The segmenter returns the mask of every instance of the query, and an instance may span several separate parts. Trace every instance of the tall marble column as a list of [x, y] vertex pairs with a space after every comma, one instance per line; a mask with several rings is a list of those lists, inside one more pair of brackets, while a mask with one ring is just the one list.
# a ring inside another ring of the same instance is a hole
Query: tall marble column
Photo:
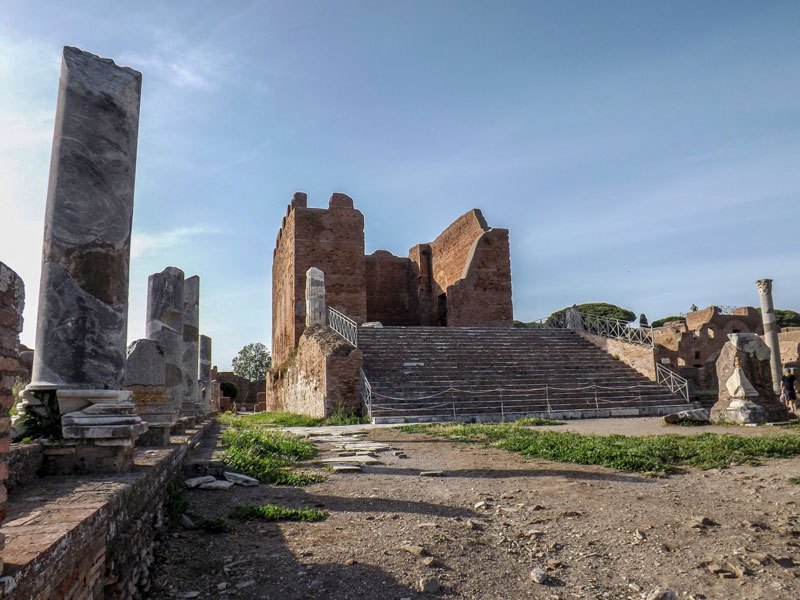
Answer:
[[[131, 450], [139, 423], [134, 420], [130, 393], [122, 390], [126, 350], [129, 261], [141, 85], [141, 73], [76, 48], [65, 47], [63, 52], [46, 208], [42, 266], [32, 380], [27, 389], [32, 397], [56, 393], [65, 439], [100, 440], [105, 433], [111, 433], [118, 447], [124, 446], [121, 440], [127, 437]], [[115, 413], [130, 427], [95, 429], [92, 424], [109, 423]], [[67, 413], [91, 410], [87, 413], [70, 417]], [[95, 466], [84, 461], [88, 471]]]
[[773, 383], [773, 388], [776, 394], [780, 394], [780, 386], [782, 370], [781, 365], [780, 346], [778, 334], [779, 328], [774, 310], [772, 294], [772, 279], [760, 279], [756, 283], [760, 299], [762, 318], [764, 329], [764, 340], [770, 350], [770, 360]]
[[200, 278], [196, 275], [185, 279], [183, 302], [183, 318], [182, 322], [183, 342], [182, 372], [183, 378], [183, 397], [182, 414], [191, 417], [198, 416], [199, 408], [199, 388], [198, 384], [199, 364], [199, 292]]
[[164, 350], [165, 366], [165, 379], [164, 386], [172, 411], [177, 414], [181, 411], [183, 396], [183, 332], [184, 272], [177, 267], [167, 267], [161, 272], [150, 275], [148, 281], [146, 337], [159, 343]]
[[199, 342], [199, 381], [201, 393], [201, 408], [204, 415], [209, 415], [212, 411], [212, 396], [213, 392], [211, 383], [212, 379], [211, 371], [212, 365], [212, 339], [205, 335], [200, 335]]

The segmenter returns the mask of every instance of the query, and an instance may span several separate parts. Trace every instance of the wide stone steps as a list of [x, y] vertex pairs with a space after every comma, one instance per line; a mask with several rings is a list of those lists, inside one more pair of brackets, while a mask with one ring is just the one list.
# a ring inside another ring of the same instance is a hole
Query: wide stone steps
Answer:
[[642, 414], [664, 414], [687, 408], [687, 403], [571, 331], [566, 330], [530, 329], [405, 327], [385, 327], [380, 329], [360, 329], [358, 344], [364, 355], [364, 370], [373, 392], [371, 409], [374, 422], [409, 422], [431, 420], [464, 420], [487, 421], [513, 419], [523, 416], [547, 416], [555, 418], [597, 417]]

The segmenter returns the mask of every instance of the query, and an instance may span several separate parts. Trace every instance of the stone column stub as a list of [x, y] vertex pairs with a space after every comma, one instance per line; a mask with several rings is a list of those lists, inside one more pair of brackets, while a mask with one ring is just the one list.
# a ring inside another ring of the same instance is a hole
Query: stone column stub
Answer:
[[148, 279], [147, 314], [146, 335], [148, 339], [158, 342], [164, 350], [165, 368], [165, 392], [169, 397], [171, 409], [177, 414], [181, 411], [183, 396], [183, 310], [185, 274], [180, 268], [168, 267], [161, 272], [150, 275]]
[[183, 345], [182, 365], [183, 387], [183, 395], [182, 414], [190, 417], [197, 416], [200, 401], [198, 380], [199, 370], [199, 314], [200, 280], [199, 276], [195, 275], [185, 279], [184, 284], [182, 333]]
[[776, 394], [780, 394], [780, 384], [782, 372], [782, 368], [780, 352], [780, 344], [778, 336], [779, 329], [775, 313], [772, 292], [772, 279], [761, 279], [756, 282], [757, 289], [759, 294], [763, 325], [764, 327], [764, 340], [770, 351], [770, 361], [773, 383], [773, 388]]
[[315, 325], [325, 325], [327, 322], [327, 315], [325, 295], [325, 279], [323, 271], [315, 267], [310, 267], [306, 273], [306, 288], [305, 292], [306, 300], [306, 328]]
[[199, 380], [201, 396], [201, 409], [204, 414], [208, 414], [212, 412], [213, 399], [212, 378], [212, 339], [208, 336], [204, 335], [200, 335], [199, 342]]

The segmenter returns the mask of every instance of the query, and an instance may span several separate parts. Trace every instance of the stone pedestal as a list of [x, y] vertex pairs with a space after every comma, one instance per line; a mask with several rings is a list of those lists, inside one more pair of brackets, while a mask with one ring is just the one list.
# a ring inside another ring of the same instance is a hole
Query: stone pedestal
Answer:
[[183, 399], [183, 381], [182, 372], [183, 350], [183, 317], [184, 271], [175, 267], [168, 267], [161, 272], [149, 276], [148, 281], [146, 338], [158, 343], [164, 352], [165, 368], [164, 390], [169, 399], [171, 410], [177, 416], [181, 410]]
[[717, 403], [711, 409], [711, 421], [741, 424], [757, 424], [767, 422], [787, 420], [790, 416], [788, 411], [773, 392], [770, 359], [770, 350], [757, 334], [747, 333], [729, 334], [729, 341], [723, 346], [716, 364], [719, 386], [719, 395]]
[[205, 335], [201, 335], [199, 341], [199, 383], [201, 395], [201, 409], [204, 416], [210, 415], [213, 411], [212, 406], [213, 399], [212, 376], [212, 342], [211, 338]]
[[142, 446], [161, 446], [170, 444], [170, 428], [177, 420], [177, 412], [170, 400], [165, 388], [166, 372], [165, 352], [159, 343], [153, 340], [142, 339], [135, 341], [129, 346], [124, 383], [126, 389], [131, 391], [136, 413], [148, 424], [148, 430], [146, 434], [141, 435], [137, 443]]
[[[134, 435], [141, 423], [125, 401], [129, 394], [122, 391], [127, 327], [129, 260], [141, 85], [141, 73], [75, 48], [65, 47], [63, 55], [47, 200], [35, 349], [28, 405], [42, 407], [41, 397], [56, 394], [61, 411], [65, 439], [77, 439], [77, 446], [96, 445], [106, 450], [132, 447]], [[114, 395], [105, 398], [102, 433], [92, 433], [97, 414], [67, 416], [66, 406], [94, 404], [95, 389]], [[114, 422], [131, 434], [121, 444]], [[103, 470], [108, 461], [86, 458], [85, 465], [97, 464]], [[126, 463], [121, 449], [118, 464]], [[71, 394], [84, 394], [83, 401]], [[109, 406], [119, 402], [118, 411]], [[114, 431], [110, 439], [102, 436]]]
[[778, 334], [779, 328], [774, 310], [772, 294], [772, 279], [763, 279], [756, 282], [759, 294], [764, 331], [764, 340], [770, 351], [770, 358], [773, 388], [774, 392], [779, 395], [781, 388], [781, 380], [782, 370], [781, 366], [780, 345]]
[[127, 470], [132, 463], [133, 451], [137, 437], [147, 431], [147, 426], [135, 412], [135, 406], [131, 399], [131, 392], [124, 390], [58, 390], [57, 395], [61, 417], [63, 440], [48, 442], [45, 451], [45, 471], [49, 474], [59, 474], [101, 472], [121, 472]]
[[181, 415], [192, 418], [200, 415], [200, 391], [198, 383], [199, 367], [199, 289], [200, 281], [198, 276], [193, 276], [185, 279], [184, 286], [182, 322], [183, 345], [182, 366], [182, 382], [183, 393]]

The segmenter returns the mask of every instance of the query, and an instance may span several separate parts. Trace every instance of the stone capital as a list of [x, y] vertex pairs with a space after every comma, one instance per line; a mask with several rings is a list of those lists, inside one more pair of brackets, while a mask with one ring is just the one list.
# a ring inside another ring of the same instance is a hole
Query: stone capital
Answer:
[[763, 279], [756, 281], [758, 293], [763, 296], [772, 294], [772, 279]]

